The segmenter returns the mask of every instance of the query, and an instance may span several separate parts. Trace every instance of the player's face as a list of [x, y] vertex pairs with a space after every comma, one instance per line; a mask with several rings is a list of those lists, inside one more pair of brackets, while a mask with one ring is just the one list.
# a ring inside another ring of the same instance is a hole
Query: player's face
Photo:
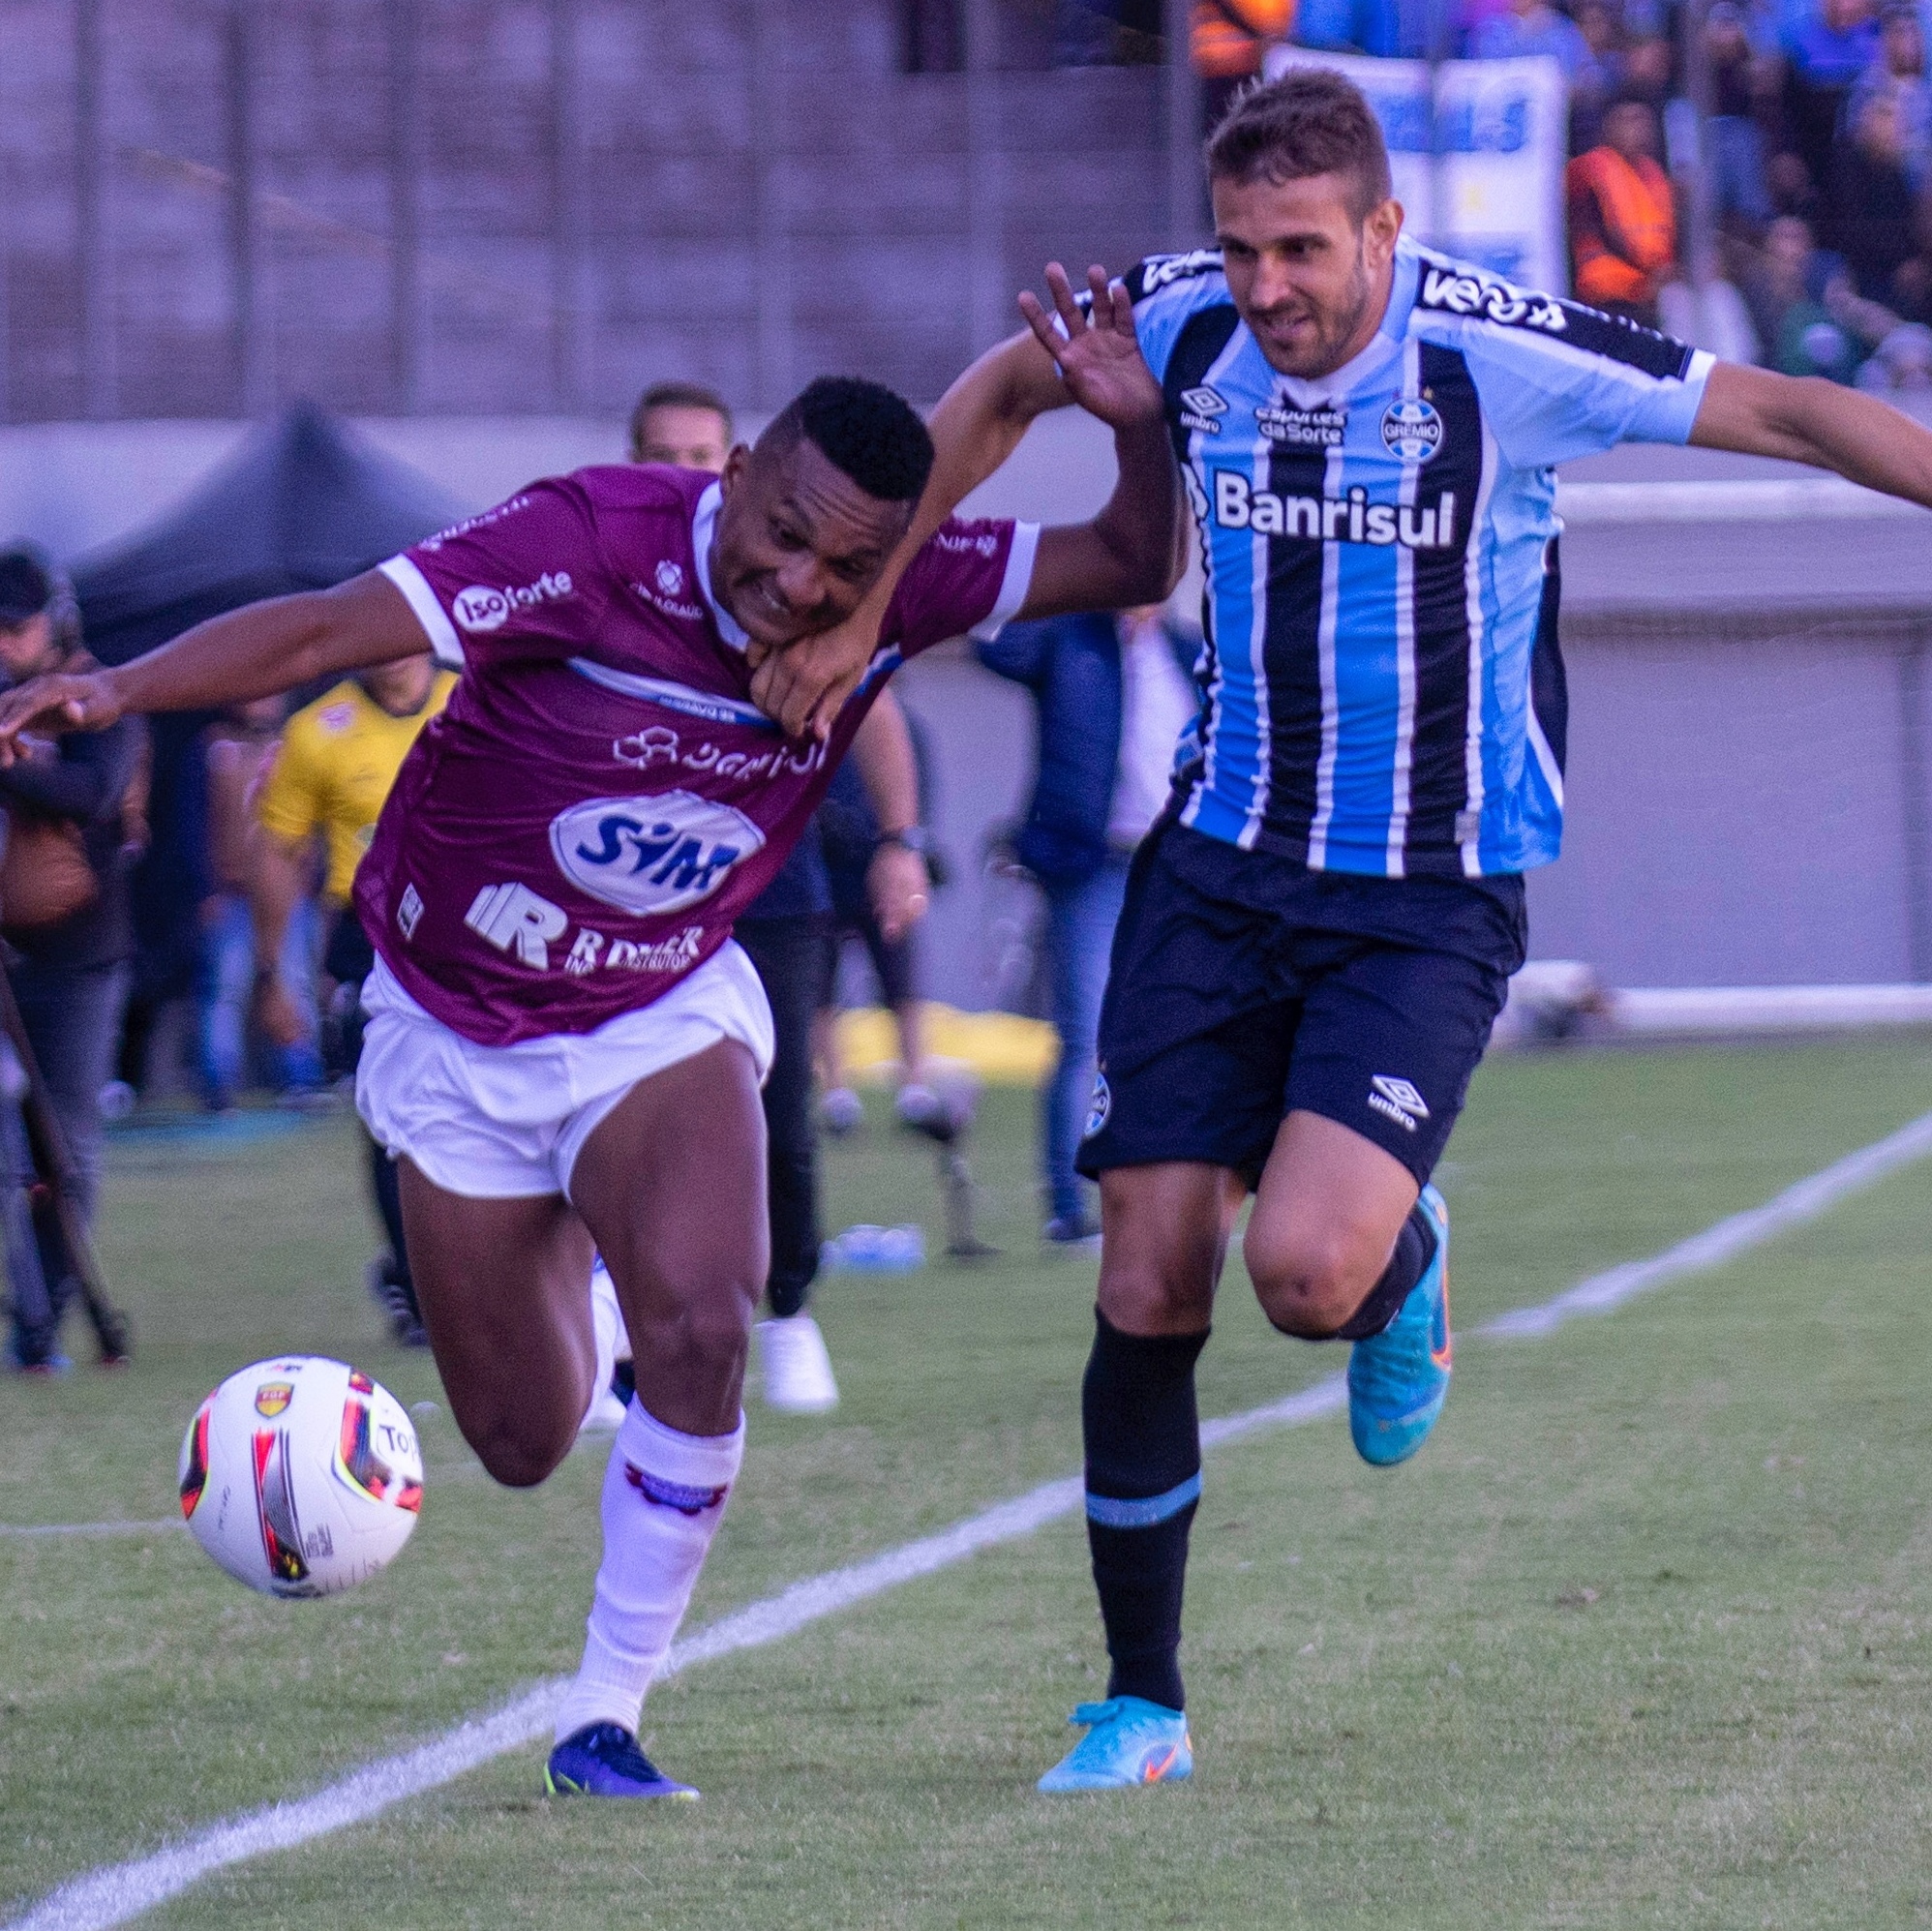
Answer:
[[0, 671], [15, 680], [22, 680], [50, 668], [54, 657], [51, 621], [45, 613], [39, 613], [14, 623], [0, 625]]
[[718, 520], [710, 574], [721, 603], [749, 634], [767, 648], [780, 648], [835, 626], [853, 612], [876, 581], [911, 519], [913, 504], [885, 502], [868, 495], [828, 460], [812, 441], [802, 437], [787, 451], [733, 449], [723, 471], [724, 503]]
[[661, 405], [647, 411], [639, 425], [633, 459], [639, 463], [663, 464], [718, 474], [724, 468], [730, 444], [726, 422], [715, 410], [689, 405]]
[[1281, 373], [1308, 379], [1327, 375], [1366, 348], [1387, 305], [1395, 245], [1404, 220], [1401, 206], [1391, 198], [1358, 220], [1352, 198], [1355, 184], [1344, 176], [1327, 174], [1286, 181], [1215, 179], [1212, 184], [1217, 231], [1232, 299], [1270, 365]]

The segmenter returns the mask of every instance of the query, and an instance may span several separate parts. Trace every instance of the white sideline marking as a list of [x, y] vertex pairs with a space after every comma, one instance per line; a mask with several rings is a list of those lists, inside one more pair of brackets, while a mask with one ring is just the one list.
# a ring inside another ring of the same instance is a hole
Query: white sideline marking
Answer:
[[[150, 1910], [217, 1870], [349, 1827], [548, 1735], [564, 1676], [537, 1684], [493, 1713], [468, 1719], [425, 1744], [362, 1767], [308, 1798], [277, 1803], [206, 1827], [174, 1846], [74, 1879], [0, 1931], [106, 1931]], [[1932, 1152], [1932, 1112], [1745, 1211], [1647, 1259], [1612, 1268], [1537, 1306], [1513, 1311], [1471, 1332], [1477, 1338], [1541, 1338], [1579, 1315], [1607, 1313], [1637, 1295], [1723, 1263], [1830, 1209], [1847, 1197]], [[1080, 1507], [1083, 1484], [1073, 1476], [1047, 1483], [942, 1530], [858, 1563], [806, 1580], [723, 1617], [674, 1647], [661, 1675], [780, 1640], [830, 1614], [1034, 1531]], [[1283, 1400], [1202, 1425], [1202, 1446], [1213, 1447], [1261, 1431], [1312, 1422], [1345, 1407], [1344, 1378], [1337, 1373]]]
[[0, 1524], [0, 1537], [39, 1538], [44, 1537], [97, 1537], [126, 1535], [146, 1535], [182, 1529], [186, 1526], [185, 1520], [175, 1518], [147, 1522], [106, 1522], [60, 1524]]

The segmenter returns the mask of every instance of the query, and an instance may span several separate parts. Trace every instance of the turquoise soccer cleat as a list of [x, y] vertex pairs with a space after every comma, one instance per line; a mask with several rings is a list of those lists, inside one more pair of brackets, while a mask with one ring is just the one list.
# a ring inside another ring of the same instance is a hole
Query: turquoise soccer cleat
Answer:
[[1069, 1722], [1088, 1726], [1088, 1734], [1062, 1761], [1039, 1780], [1038, 1790], [1052, 1793], [1112, 1789], [1186, 1779], [1192, 1769], [1192, 1747], [1185, 1713], [1132, 1696], [1077, 1705]]
[[632, 1799], [653, 1798], [697, 1799], [700, 1793], [662, 1774], [642, 1752], [633, 1734], [611, 1722], [585, 1726], [556, 1746], [547, 1762], [545, 1785], [552, 1795], [575, 1795]]
[[1413, 1455], [1427, 1438], [1441, 1412], [1451, 1376], [1453, 1345], [1449, 1322], [1448, 1282], [1449, 1225], [1446, 1205], [1434, 1185], [1423, 1188], [1418, 1201], [1436, 1233], [1436, 1250], [1432, 1261], [1385, 1332], [1353, 1344], [1347, 1375], [1351, 1435], [1359, 1455], [1377, 1467], [1397, 1464]]

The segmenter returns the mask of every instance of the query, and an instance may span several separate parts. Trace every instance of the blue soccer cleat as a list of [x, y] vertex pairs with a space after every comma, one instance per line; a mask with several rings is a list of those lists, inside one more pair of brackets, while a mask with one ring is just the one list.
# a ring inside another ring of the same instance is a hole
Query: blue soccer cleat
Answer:
[[642, 1752], [633, 1734], [609, 1722], [583, 1727], [556, 1746], [547, 1762], [545, 1785], [552, 1795], [580, 1795], [618, 1798], [677, 1798], [694, 1802], [701, 1793], [663, 1775]]
[[1423, 1188], [1418, 1202], [1436, 1234], [1436, 1250], [1429, 1266], [1385, 1332], [1354, 1343], [1347, 1373], [1351, 1435], [1360, 1457], [1375, 1466], [1395, 1465], [1412, 1456], [1427, 1438], [1441, 1412], [1451, 1376], [1453, 1347], [1449, 1322], [1448, 1284], [1449, 1225], [1446, 1205], [1434, 1185]]
[[1069, 1722], [1088, 1726], [1088, 1735], [1057, 1765], [1038, 1781], [1041, 1792], [1055, 1793], [1121, 1788], [1186, 1779], [1192, 1769], [1192, 1747], [1185, 1713], [1129, 1695], [1076, 1706]]

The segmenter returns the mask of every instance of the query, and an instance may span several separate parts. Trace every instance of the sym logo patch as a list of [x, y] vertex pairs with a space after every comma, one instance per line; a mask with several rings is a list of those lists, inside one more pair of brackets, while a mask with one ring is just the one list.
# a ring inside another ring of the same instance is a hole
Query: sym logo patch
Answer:
[[553, 854], [562, 873], [589, 895], [636, 917], [652, 917], [679, 911], [715, 894], [739, 863], [758, 853], [766, 839], [748, 817], [727, 805], [676, 790], [651, 796], [589, 800], [558, 815], [550, 827]]

